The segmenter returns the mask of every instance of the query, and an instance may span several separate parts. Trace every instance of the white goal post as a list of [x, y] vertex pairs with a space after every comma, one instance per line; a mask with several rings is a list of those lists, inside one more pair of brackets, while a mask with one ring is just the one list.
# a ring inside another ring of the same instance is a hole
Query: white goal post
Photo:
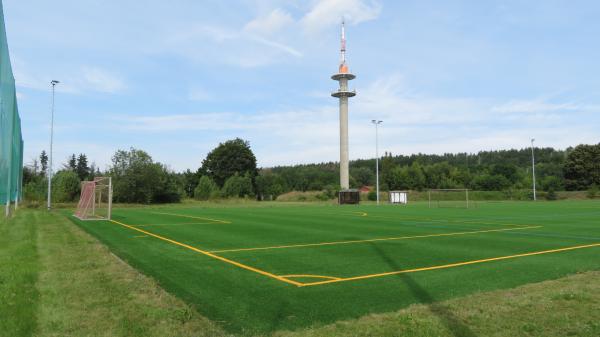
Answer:
[[112, 181], [111, 177], [97, 177], [92, 181], [85, 181], [81, 183], [81, 196], [76, 210], [74, 216], [81, 220], [110, 220], [112, 213]]
[[460, 207], [469, 208], [470, 206], [469, 193], [469, 189], [429, 189], [428, 192], [428, 202], [429, 208], [438, 207], [455, 207], [462, 208]]

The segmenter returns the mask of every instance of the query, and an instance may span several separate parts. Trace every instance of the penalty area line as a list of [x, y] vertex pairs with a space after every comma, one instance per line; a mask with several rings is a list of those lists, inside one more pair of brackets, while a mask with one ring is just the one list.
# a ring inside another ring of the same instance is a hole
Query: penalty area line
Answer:
[[202, 250], [192, 246], [176, 241], [130, 225], [120, 222], [113, 220], [109, 220], [114, 223], [122, 226], [145, 234], [170, 243], [185, 248], [221, 261], [238, 267], [247, 270], [275, 279], [279, 281], [294, 285], [299, 286], [303, 285], [303, 283], [298, 282], [255, 268], [232, 260], [222, 257], [210, 252]]
[[248, 248], [228, 249], [211, 251], [211, 253], [241, 252], [263, 250], [310, 247], [321, 246], [327, 246], [347, 244], [365, 243], [370, 242], [387, 241], [404, 240], [424, 238], [439, 237], [464, 235], [497, 232], [531, 229], [540, 228], [544, 226], [523, 226], [525, 227], [483, 230], [447, 233], [431, 234], [411, 236], [380, 238], [357, 240], [326, 242], [316, 243], [298, 244], [263, 247]]
[[155, 214], [166, 215], [180, 217], [195, 219], [206, 220], [219, 223], [226, 224], [231, 224], [231, 222], [229, 221], [222, 220], [203, 217], [199, 217], [195, 216], [178, 214], [173, 213], [157, 212], [151, 212], [149, 213]]
[[352, 277], [328, 280], [309, 283], [304, 283], [301, 287], [322, 285], [327, 284], [340, 282], [353, 281], [374, 278], [395, 275], [425, 271], [458, 267], [468, 265], [490, 262], [538, 255], [562, 252], [595, 247], [600, 247], [600, 243], [596, 243], [594, 244], [583, 245], [561, 248], [541, 251], [518, 254], [477, 260], [461, 262], [443, 265], [396, 271]]

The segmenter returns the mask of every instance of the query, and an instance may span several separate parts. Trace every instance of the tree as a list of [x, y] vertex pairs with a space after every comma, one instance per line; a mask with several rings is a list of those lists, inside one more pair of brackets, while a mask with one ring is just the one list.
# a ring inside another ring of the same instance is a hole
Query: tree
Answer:
[[511, 164], [504, 163], [501, 163], [493, 165], [492, 169], [490, 173], [493, 175], [499, 175], [504, 176], [509, 182], [513, 183], [517, 182], [519, 178], [518, 173], [517, 167], [515, 165]]
[[563, 190], [563, 188], [562, 179], [556, 176], [547, 176], [542, 179], [541, 180], [541, 184], [540, 184], [543, 190], [548, 191], [554, 191]]
[[223, 196], [228, 197], [245, 197], [253, 194], [252, 181], [249, 175], [241, 176], [236, 174], [227, 179], [224, 185], [222, 191]]
[[[88, 163], [87, 156], [84, 154], [79, 154], [76, 165], [75, 170], [77, 174], [82, 181], [87, 179], [90, 173], [90, 168], [88, 167]], [[74, 157], [76, 155], [73, 155], [73, 159]]]
[[273, 200], [283, 193], [286, 189], [284, 179], [280, 175], [269, 172], [262, 172], [255, 178], [256, 192], [262, 201], [267, 198]]
[[249, 142], [237, 138], [222, 143], [210, 152], [204, 160], [203, 159], [201, 170], [211, 177], [218, 186], [224, 186], [226, 180], [235, 175], [242, 176], [248, 175], [253, 185], [257, 172], [256, 159], [250, 147]]
[[47, 170], [48, 166], [48, 157], [45, 151], [46, 150], [43, 150], [40, 155], [41, 173], [42, 175], [46, 175]]
[[66, 168], [72, 171], [76, 171], [77, 167], [77, 160], [75, 154], [72, 154], [69, 158], [68, 162], [66, 166]]
[[195, 197], [195, 190], [199, 182], [200, 175], [199, 174], [188, 169], [182, 174], [183, 180], [183, 187], [185, 192], [188, 197]]
[[362, 186], [369, 186], [374, 184], [375, 180], [375, 175], [372, 170], [366, 167], [358, 167], [356, 168], [352, 168], [350, 171], [351, 175], [355, 180], [357, 185]]
[[109, 173], [113, 178], [113, 194], [115, 201], [121, 202], [142, 203], [171, 202], [176, 202], [180, 201], [182, 191], [180, 191], [176, 176], [160, 163], [154, 163], [150, 155], [143, 151], [132, 148], [128, 151], [118, 150], [112, 158], [113, 163]]
[[600, 185], [600, 144], [595, 145], [579, 145], [569, 153], [565, 162], [564, 167], [565, 186], [567, 190], [587, 190], [592, 184]]
[[199, 180], [197, 185], [194, 190], [194, 198], [198, 200], [207, 200], [214, 197], [218, 194], [218, 187], [210, 177], [206, 176], [202, 176]]
[[495, 175], [485, 174], [476, 177], [473, 181], [473, 186], [474, 184], [475, 189], [487, 191], [499, 191], [507, 189], [510, 185], [510, 181], [502, 175]]
[[54, 175], [52, 179], [52, 183], [53, 197], [56, 202], [70, 202], [75, 200], [80, 193], [80, 181], [78, 177], [75, 172], [68, 170], [61, 170]]

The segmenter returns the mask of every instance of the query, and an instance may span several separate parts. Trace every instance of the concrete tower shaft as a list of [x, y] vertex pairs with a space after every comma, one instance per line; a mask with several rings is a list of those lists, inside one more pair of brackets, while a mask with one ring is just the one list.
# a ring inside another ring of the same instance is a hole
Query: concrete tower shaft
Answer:
[[339, 89], [331, 94], [339, 100], [340, 137], [340, 184], [342, 189], [349, 189], [349, 158], [348, 135], [348, 98], [356, 95], [356, 91], [350, 91], [348, 85], [348, 81], [352, 80], [356, 77], [349, 72], [346, 60], [346, 50], [345, 27], [344, 21], [342, 22], [341, 35], [340, 63], [338, 73], [333, 75], [331, 78], [339, 82]]

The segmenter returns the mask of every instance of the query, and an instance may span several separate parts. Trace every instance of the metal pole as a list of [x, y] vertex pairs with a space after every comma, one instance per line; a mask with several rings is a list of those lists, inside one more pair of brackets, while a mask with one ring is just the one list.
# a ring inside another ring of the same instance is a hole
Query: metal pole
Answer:
[[47, 177], [48, 181], [47, 202], [47, 208], [49, 212], [51, 208], [51, 186], [52, 182], [53, 152], [53, 129], [54, 115], [55, 93], [55, 85], [59, 83], [59, 81], [55, 80], [51, 81], [52, 89], [52, 95], [51, 114], [50, 137], [49, 165]]
[[375, 126], [376, 132], [376, 195], [377, 205], [379, 205], [380, 201], [379, 178], [379, 166], [378, 161], [379, 163], [378, 146], [378, 125], [383, 122], [379, 120], [372, 120], [372, 122]]
[[536, 185], [535, 170], [535, 166], [534, 147], [534, 143], [535, 139], [533, 137], [531, 140], [532, 164], [532, 169], [533, 189], [533, 200], [535, 201], [537, 200], [536, 195]]

